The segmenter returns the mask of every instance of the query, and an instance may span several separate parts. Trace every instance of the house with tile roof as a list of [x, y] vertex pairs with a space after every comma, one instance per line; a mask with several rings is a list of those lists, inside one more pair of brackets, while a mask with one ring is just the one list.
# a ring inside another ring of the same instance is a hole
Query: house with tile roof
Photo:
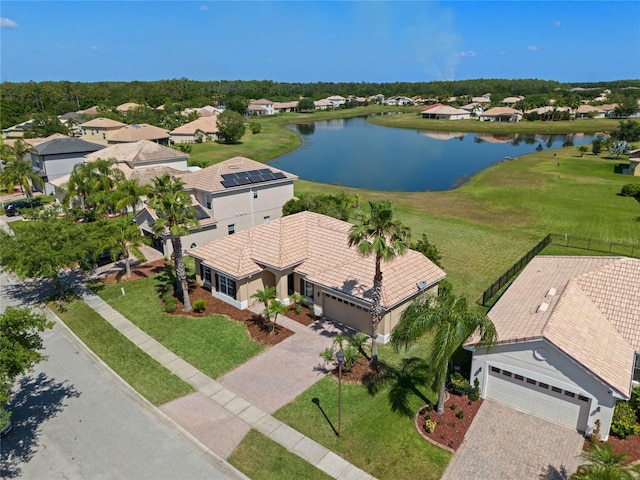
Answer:
[[149, 124], [133, 124], [129, 125], [126, 125], [113, 132], [107, 140], [108, 144], [123, 143], [130, 143], [142, 140], [148, 140], [165, 146], [169, 144], [170, 135], [168, 130]]
[[575, 118], [604, 118], [606, 112], [599, 107], [590, 105], [580, 105], [575, 112]]
[[[371, 333], [371, 313], [373, 282], [375, 270], [375, 257], [361, 257], [356, 246], [348, 247], [348, 237], [352, 224], [317, 213], [305, 211], [253, 227], [188, 250], [187, 254], [195, 259], [197, 281], [211, 290], [213, 296], [242, 309], [247, 308], [255, 302], [251, 295], [267, 287], [275, 287], [279, 299], [288, 305], [291, 294], [296, 293], [303, 295], [316, 314], [367, 334]], [[438, 283], [447, 275], [420, 252], [408, 250], [405, 254], [385, 263], [383, 267], [384, 277], [382, 299], [383, 315], [379, 325], [379, 341], [386, 343], [405, 308], [420, 293], [428, 291], [437, 292]]]
[[264, 99], [257, 100], [252, 100], [249, 104], [247, 108], [247, 113], [250, 115], [274, 115], [276, 112], [274, 108], [274, 102], [270, 100]]
[[115, 132], [127, 124], [106, 118], [95, 118], [82, 124], [80, 133], [83, 140], [104, 145], [107, 145], [109, 140], [113, 134]]
[[567, 427], [589, 434], [600, 425], [600, 435], [606, 441], [610, 428], [616, 399], [629, 400], [633, 385], [640, 383], [640, 290], [636, 287], [640, 273], [640, 260], [626, 257], [604, 257], [540, 256], [533, 259], [487, 314], [497, 328], [498, 345], [490, 350], [476, 349], [474, 337], [464, 346], [473, 352], [471, 380], [479, 379], [482, 397], [492, 399]]
[[518, 122], [522, 120], [523, 114], [521, 111], [514, 109], [510, 107], [495, 107], [484, 111], [478, 115], [478, 119], [481, 121], [511, 122]]
[[470, 119], [470, 112], [464, 110], [441, 104], [435, 104], [423, 108], [421, 112], [422, 118], [428, 119], [445, 120], [453, 120]]
[[640, 176], [640, 149], [636, 149], [629, 152], [629, 164], [628, 174], [635, 176]]
[[[193, 247], [281, 218], [283, 205], [293, 197], [293, 183], [298, 177], [289, 173], [243, 157], [234, 157], [227, 160], [193, 172], [183, 172], [178, 175], [184, 183], [184, 189], [191, 195], [198, 214], [199, 226], [191, 230], [189, 234], [183, 238], [183, 245]], [[135, 220], [145, 234], [153, 238], [153, 225], [156, 221], [150, 208], [145, 208], [137, 215]], [[168, 235], [164, 235], [155, 241], [154, 246], [167, 257], [171, 256], [172, 246]]]
[[76, 164], [82, 163], [86, 154], [98, 151], [105, 147], [99, 144], [88, 142], [79, 138], [63, 136], [62, 138], [58, 137], [34, 145], [30, 153], [30, 160], [33, 171], [41, 177], [44, 183], [44, 193], [49, 194], [55, 194], [55, 187], [51, 182], [59, 178], [70, 174]]
[[219, 130], [217, 124], [218, 118], [217, 114], [212, 116], [202, 116], [195, 120], [180, 126], [170, 132], [170, 138], [173, 143], [196, 143], [200, 138], [200, 141], [205, 142], [213, 141], [217, 138]]
[[119, 112], [125, 114], [130, 110], [143, 106], [134, 102], [127, 102], [117, 106], [116, 109]]

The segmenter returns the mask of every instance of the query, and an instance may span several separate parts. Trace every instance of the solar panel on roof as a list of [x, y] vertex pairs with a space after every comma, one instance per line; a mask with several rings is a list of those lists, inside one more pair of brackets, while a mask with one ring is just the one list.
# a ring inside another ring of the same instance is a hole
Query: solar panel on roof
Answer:
[[281, 179], [286, 178], [286, 174], [285, 176], [282, 172], [274, 172], [274, 174], [273, 174], [275, 179]]
[[240, 185], [246, 185], [252, 183], [252, 181], [247, 177], [245, 178], [239, 178], [236, 180], [239, 186]]
[[261, 174], [267, 173], [271, 173], [271, 170], [269, 169], [261, 169], [256, 171], [259, 172]]
[[227, 188], [231, 187], [238, 186], [238, 184], [237, 179], [228, 179], [221, 182], [224, 187]]
[[269, 173], [265, 173], [262, 175], [265, 180], [266, 181], [270, 180], [274, 180], [275, 178], [273, 172], [267, 172]]
[[205, 211], [203, 207], [199, 205], [195, 205], [194, 208], [196, 211], [196, 219], [199, 220], [210, 218], [210, 215]]

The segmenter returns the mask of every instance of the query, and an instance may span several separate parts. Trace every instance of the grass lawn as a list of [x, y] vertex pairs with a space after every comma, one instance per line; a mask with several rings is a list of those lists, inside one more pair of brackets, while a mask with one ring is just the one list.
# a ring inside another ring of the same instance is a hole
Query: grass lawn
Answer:
[[255, 430], [251, 430], [228, 459], [229, 462], [253, 480], [331, 480], [331, 477], [277, 443]]
[[131, 386], [154, 405], [160, 405], [193, 392], [194, 389], [137, 347], [82, 301], [76, 298], [68, 302], [65, 306], [66, 310], [60, 313], [54, 303], [49, 305], [70, 329], [95, 353]]
[[[224, 316], [192, 317], [164, 314], [156, 289], [167, 280], [161, 274], [123, 284], [110, 284], [94, 286], [98, 294], [114, 308], [147, 333], [189, 363], [211, 377], [216, 378], [240, 365], [260, 352], [264, 348], [251, 340], [245, 326]], [[121, 288], [125, 289], [125, 296], [121, 295]]]

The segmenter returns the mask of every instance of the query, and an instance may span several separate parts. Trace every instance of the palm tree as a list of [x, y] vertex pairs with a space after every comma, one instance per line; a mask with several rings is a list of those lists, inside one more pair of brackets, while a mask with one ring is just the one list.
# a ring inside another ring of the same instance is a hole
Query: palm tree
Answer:
[[72, 199], [77, 198], [80, 200], [81, 207], [83, 212], [87, 209], [87, 201], [89, 197], [93, 192], [94, 181], [92, 173], [92, 164], [88, 163], [79, 163], [74, 166], [66, 186], [67, 193], [63, 200], [63, 205], [68, 206], [72, 201]]
[[277, 298], [276, 288], [272, 286], [273, 287], [266, 287], [262, 290], [258, 290], [251, 297], [256, 299], [260, 302], [264, 304], [265, 308], [263, 314], [266, 318], [270, 324], [271, 308], [271, 302]]
[[131, 207], [133, 211], [133, 216], [135, 217], [137, 210], [137, 206], [141, 199], [146, 193], [147, 189], [141, 186], [137, 179], [122, 179], [117, 185], [117, 189], [121, 194], [120, 200], [116, 206], [119, 209], [123, 209], [125, 210]]
[[131, 269], [130, 262], [132, 254], [137, 259], [141, 261], [146, 261], [145, 257], [139, 248], [142, 245], [150, 245], [151, 241], [148, 237], [144, 235], [136, 223], [132, 222], [127, 216], [120, 224], [116, 225], [115, 231], [112, 238], [115, 243], [114, 253], [122, 254], [125, 258], [125, 271], [128, 279], [131, 277]]
[[400, 222], [394, 219], [391, 202], [387, 200], [379, 202], [369, 202], [369, 212], [357, 211], [358, 222], [350, 229], [348, 242], [349, 246], [356, 246], [362, 256], [367, 257], [371, 255], [375, 255], [375, 273], [373, 283], [371, 314], [372, 318], [371, 323], [372, 328], [371, 363], [376, 366], [378, 360], [376, 340], [378, 333], [378, 325], [382, 316], [382, 308], [381, 304], [383, 275], [381, 267], [382, 260], [389, 261], [405, 253], [410, 235], [409, 229]]
[[270, 333], [272, 334], [274, 333], [278, 315], [284, 315], [288, 309], [288, 306], [276, 299], [272, 299], [270, 303], [269, 309], [274, 315], [273, 321], [270, 325]]
[[33, 171], [31, 164], [25, 157], [32, 151], [32, 146], [24, 142], [20, 139], [17, 139], [13, 146], [2, 145], [3, 154], [7, 159], [7, 163], [4, 167], [0, 176], [0, 181], [5, 188], [11, 193], [17, 183], [20, 186], [21, 192], [31, 199], [33, 195], [33, 186], [38, 186], [42, 188], [44, 184], [42, 178]]
[[149, 195], [149, 205], [156, 213], [158, 217], [153, 226], [154, 233], [159, 236], [168, 231], [171, 240], [175, 261], [176, 284], [175, 286], [176, 294], [183, 297], [183, 311], [191, 311], [191, 306], [188, 291], [188, 286], [184, 262], [181, 236], [188, 234], [188, 227], [197, 226], [196, 212], [192, 205], [190, 196], [183, 188], [183, 182], [178, 178], [173, 178], [167, 174], [154, 179], [154, 185]]
[[611, 445], [607, 443], [594, 443], [592, 447], [582, 455], [583, 459], [588, 463], [578, 466], [578, 472], [571, 477], [576, 480], [635, 480], [640, 478], [640, 465], [631, 466], [627, 456], [623, 454], [614, 455]]
[[439, 295], [425, 293], [417, 297], [404, 311], [398, 324], [392, 332], [391, 343], [397, 351], [402, 347], [407, 348], [430, 333], [431, 347], [428, 362], [430, 366], [432, 380], [431, 388], [438, 391], [437, 413], [442, 414], [444, 410], [444, 396], [447, 377], [452, 356], [467, 338], [477, 331], [480, 339], [478, 344], [478, 348], [488, 348], [497, 342], [497, 333], [493, 324], [480, 310], [470, 309], [465, 298], [456, 296], [449, 290], [445, 290]]

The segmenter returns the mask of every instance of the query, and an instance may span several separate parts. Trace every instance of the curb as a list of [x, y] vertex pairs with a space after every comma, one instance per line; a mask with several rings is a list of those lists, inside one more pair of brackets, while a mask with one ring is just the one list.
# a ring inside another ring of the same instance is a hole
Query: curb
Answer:
[[183, 440], [199, 453], [199, 456], [208, 462], [222, 468], [231, 479], [244, 480], [252, 480], [201, 442], [189, 432], [141, 395], [98, 356], [44, 303], [39, 306], [46, 317], [56, 322], [76, 346], [82, 350], [109, 378], [116, 382], [122, 391], [155, 417], [157, 421], [165, 426], [174, 434]]

